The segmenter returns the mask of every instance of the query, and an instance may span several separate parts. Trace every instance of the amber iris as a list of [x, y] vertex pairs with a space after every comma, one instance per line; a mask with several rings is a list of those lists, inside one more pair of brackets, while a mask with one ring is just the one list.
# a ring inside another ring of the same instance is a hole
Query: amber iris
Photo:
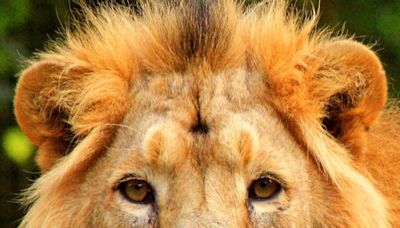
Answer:
[[249, 191], [249, 197], [253, 199], [260, 200], [268, 200], [278, 195], [281, 190], [281, 186], [277, 181], [267, 178], [261, 178], [259, 179], [254, 181], [251, 185]]
[[132, 179], [134, 180], [129, 180], [121, 183], [119, 187], [120, 190], [126, 198], [127, 198], [131, 201], [137, 203], [149, 203], [154, 199], [153, 194], [150, 186], [146, 181], [137, 179]]

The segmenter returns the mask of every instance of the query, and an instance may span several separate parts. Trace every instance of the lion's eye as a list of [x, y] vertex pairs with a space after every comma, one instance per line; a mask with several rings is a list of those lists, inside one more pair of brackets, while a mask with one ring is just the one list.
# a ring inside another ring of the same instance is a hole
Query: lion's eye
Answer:
[[267, 200], [271, 199], [276, 196], [280, 193], [282, 187], [281, 186], [278, 182], [268, 178], [261, 178], [259, 179], [254, 181], [251, 185], [249, 189], [249, 198], [257, 200]]
[[132, 179], [134, 180], [130, 180], [120, 183], [120, 184], [118, 188], [127, 199], [135, 203], [146, 203], [144, 204], [150, 203], [154, 200], [154, 196], [151, 188], [149, 184], [145, 181], [137, 179]]

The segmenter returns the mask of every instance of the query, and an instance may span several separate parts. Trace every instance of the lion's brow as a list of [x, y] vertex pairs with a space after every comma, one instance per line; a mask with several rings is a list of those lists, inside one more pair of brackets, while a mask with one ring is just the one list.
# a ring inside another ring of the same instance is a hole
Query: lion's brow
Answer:
[[170, 125], [161, 125], [153, 129], [150, 133], [148, 133], [144, 140], [144, 144], [145, 150], [143, 154], [153, 168], [162, 168], [164, 171], [169, 169], [174, 170], [176, 167], [181, 165], [184, 160], [183, 158], [187, 157], [187, 154], [190, 149], [188, 145], [188, 140], [185, 136], [181, 131], [176, 129]]

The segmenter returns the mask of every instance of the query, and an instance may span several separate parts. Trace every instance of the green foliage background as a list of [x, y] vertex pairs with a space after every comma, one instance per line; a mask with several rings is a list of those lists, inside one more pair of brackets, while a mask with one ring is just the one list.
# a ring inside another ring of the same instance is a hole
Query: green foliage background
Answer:
[[[18, 71], [22, 68], [21, 63], [23, 59], [32, 56], [33, 51], [42, 50], [47, 40], [58, 37], [56, 31], [67, 23], [71, 10], [78, 6], [67, 0], [0, 0], [0, 227], [16, 227], [24, 211], [17, 203], [17, 194], [29, 185], [39, 174], [38, 169], [33, 160], [35, 149], [24, 136], [17, 126], [13, 113], [13, 98]], [[356, 34], [357, 39], [366, 43], [372, 44], [376, 43], [375, 47], [384, 64], [390, 79], [390, 93], [397, 98], [400, 90], [400, 0], [394, 0], [322, 0], [318, 1], [306, 0], [296, 2], [301, 7], [305, 4], [305, 9], [311, 9], [311, 2], [317, 7], [319, 3], [322, 16], [320, 25], [324, 27], [328, 25], [339, 31], [345, 26], [345, 30], [350, 34]]]

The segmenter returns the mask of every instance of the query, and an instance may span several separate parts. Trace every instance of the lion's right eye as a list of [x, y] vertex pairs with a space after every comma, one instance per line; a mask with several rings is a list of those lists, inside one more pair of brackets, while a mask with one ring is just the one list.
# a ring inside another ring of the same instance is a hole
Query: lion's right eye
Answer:
[[278, 195], [281, 190], [281, 186], [277, 181], [267, 178], [261, 178], [259, 179], [254, 181], [251, 185], [249, 191], [249, 198], [261, 201], [263, 200], [267, 200], [271, 199], [275, 196]]
[[135, 203], [141, 203], [145, 204], [152, 203], [154, 200], [154, 195], [152, 189], [148, 183], [146, 181], [138, 179], [131, 179], [133, 180], [128, 180], [120, 183], [119, 187], [118, 187], [120, 192], [129, 200]]

